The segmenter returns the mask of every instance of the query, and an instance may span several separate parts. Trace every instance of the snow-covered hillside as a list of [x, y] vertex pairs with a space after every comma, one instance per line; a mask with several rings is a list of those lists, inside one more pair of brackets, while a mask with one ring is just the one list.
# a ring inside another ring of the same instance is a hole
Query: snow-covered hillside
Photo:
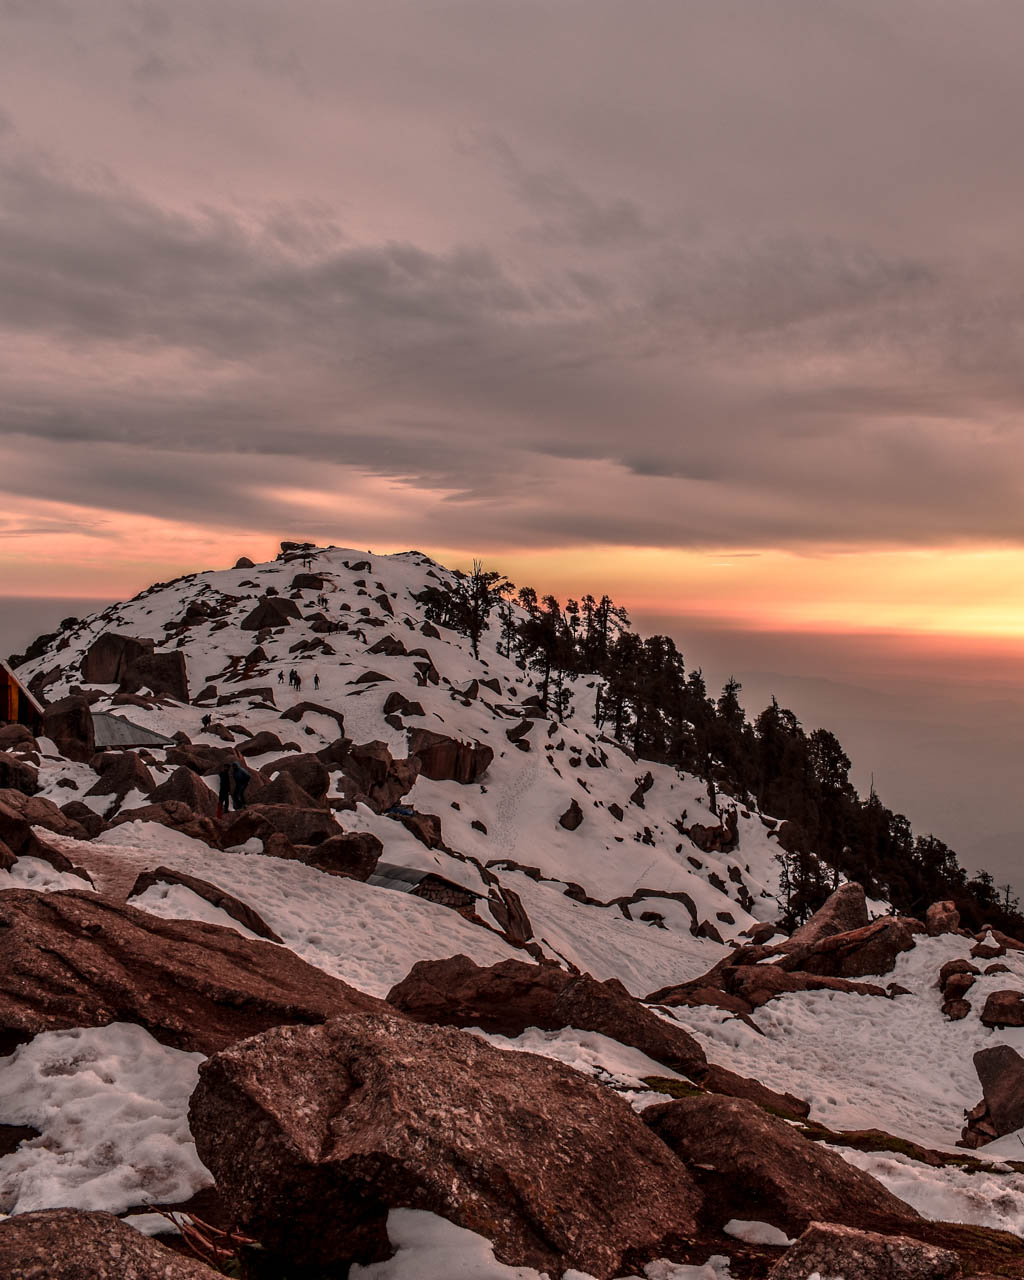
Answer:
[[[720, 796], [714, 813], [704, 783], [664, 765], [635, 759], [594, 723], [596, 680], [578, 679], [564, 721], [539, 713], [531, 674], [501, 652], [497, 626], [484, 634], [477, 659], [465, 637], [427, 622], [416, 595], [455, 579], [418, 551], [389, 556], [348, 549], [291, 548], [272, 563], [202, 573], [154, 587], [69, 629], [16, 673], [52, 703], [81, 690], [93, 706], [179, 743], [141, 748], [127, 782], [104, 787], [94, 759], [72, 759], [46, 736], [22, 755], [38, 770], [36, 796], [81, 817], [81, 804], [104, 821], [93, 839], [73, 824], [35, 829], [74, 869], [24, 854], [0, 873], [0, 889], [87, 890], [123, 904], [140, 874], [160, 867], [210, 883], [256, 912], [282, 947], [327, 974], [382, 999], [417, 963], [463, 954], [483, 967], [511, 958], [619, 980], [634, 997], [692, 982], [778, 919], [777, 822]], [[949, 932], [917, 940], [875, 984], [898, 984], [903, 994], [861, 994], [849, 989], [794, 990], [745, 1012], [726, 1001], [660, 1006], [657, 1016], [694, 1034], [710, 1062], [807, 1100], [811, 1120], [834, 1130], [876, 1130], [953, 1155], [964, 1117], [981, 1093], [971, 1055], [995, 1041], [1024, 1049], [1024, 1029], [992, 1031], [978, 1020], [986, 994], [1024, 981], [1024, 949], [1000, 957], [1008, 972], [978, 976], [968, 1017], [945, 1019], [935, 978], [945, 961], [970, 957], [973, 939]], [[180, 1203], [209, 1182], [189, 1133], [186, 1110], [200, 1056], [160, 1044], [138, 1025], [118, 1023], [37, 1033], [0, 1070], [0, 1125], [29, 1125], [40, 1133], [0, 1160], [0, 1211], [15, 1213], [60, 1206], [136, 1213], [149, 1202]], [[208, 763], [204, 812], [215, 806], [220, 764], [242, 749], [258, 811], [261, 787], [280, 804], [289, 758], [319, 756], [330, 776], [321, 803], [345, 833], [364, 833], [381, 842], [380, 864], [431, 875], [468, 892], [459, 909], [378, 881], [329, 873], [256, 833], [219, 848], [186, 822], [171, 823], [150, 808], [182, 766], [182, 750]], [[1001, 1162], [1013, 1152], [1005, 1138], [971, 1170], [894, 1152], [836, 1149], [926, 1216], [1024, 1232], [1024, 1175]], [[568, 1027], [486, 1037], [492, 1044], [560, 1060], [602, 1081], [641, 1108], [660, 1098], [649, 1081], [685, 1081], [680, 1073], [603, 1033]], [[538, 1272], [497, 1263], [480, 1237], [410, 1210], [395, 1210], [391, 1232], [396, 1258], [352, 1273], [394, 1278], [431, 1275], [532, 1276]], [[420, 772], [394, 805], [356, 797], [342, 742], [384, 745], [375, 760], [403, 763], [423, 730], [494, 754], [472, 782]], [[183, 655], [190, 700], [88, 681], [90, 649], [105, 634], [155, 642], [155, 652]], [[130, 897], [130, 905], [156, 917], [217, 923], [253, 939], [253, 930], [184, 884], [159, 881]], [[661, 1280], [749, 1274], [723, 1257], [698, 1265], [652, 1264]], [[257, 735], [266, 735], [267, 751], [243, 751]], [[750, 961], [768, 966], [786, 957], [765, 952]], [[144, 1230], [164, 1220], [135, 1217]]]

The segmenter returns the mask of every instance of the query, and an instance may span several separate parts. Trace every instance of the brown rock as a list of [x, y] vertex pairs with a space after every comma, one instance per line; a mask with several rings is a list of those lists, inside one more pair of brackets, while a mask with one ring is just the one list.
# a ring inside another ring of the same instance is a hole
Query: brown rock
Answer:
[[40, 839], [32, 829], [31, 821], [0, 798], [0, 845], [4, 849], [0, 865], [9, 870], [17, 857], [34, 857], [49, 863], [58, 871], [82, 874], [65, 855]]
[[291, 806], [303, 809], [312, 809], [325, 807], [301, 788], [293, 776], [288, 771], [280, 771], [272, 781], [268, 781], [260, 775], [254, 775], [248, 789], [246, 798], [249, 805], [270, 806]]
[[0, 750], [7, 751], [14, 749], [21, 751], [29, 750], [38, 753], [38, 743], [28, 727], [19, 723], [0, 723]]
[[42, 827], [56, 834], [82, 839], [85, 833], [78, 823], [67, 815], [51, 801], [41, 796], [27, 796], [22, 792], [3, 788], [0, 792], [0, 803], [17, 813], [23, 820], [32, 826]]
[[830, 1223], [813, 1222], [768, 1274], [768, 1280], [806, 1280], [814, 1274], [827, 1280], [844, 1276], [851, 1280], [955, 1280], [962, 1275], [958, 1254], [903, 1235], [884, 1234], [862, 1231]]
[[0, 1054], [43, 1031], [130, 1021], [142, 1025], [160, 1042], [180, 1049], [210, 1053], [241, 1038], [284, 1022], [320, 1022], [336, 1013], [374, 1008], [381, 1004], [307, 964], [286, 949], [244, 938], [233, 929], [196, 921], [165, 920], [88, 892], [37, 893], [23, 889], [0, 893]]
[[709, 1094], [700, 1095], [647, 1108], [640, 1115], [688, 1167], [711, 1166], [697, 1175], [706, 1182], [709, 1203], [722, 1223], [731, 1218], [767, 1221], [792, 1233], [803, 1230], [815, 1219], [891, 1230], [921, 1219], [914, 1211], [867, 1174], [850, 1165], [838, 1155], [805, 1138], [784, 1121], [767, 1114], [752, 1101]]
[[[720, 824], [712, 826], [696, 823], [686, 829], [686, 833], [692, 842], [703, 852], [728, 852], [736, 848], [739, 842], [737, 813], [731, 809]], [[630, 798], [636, 803], [637, 792]]]
[[83, 678], [87, 684], [113, 685], [121, 682], [131, 664], [141, 657], [154, 651], [156, 641], [106, 632], [94, 641], [84, 656], [82, 664]]
[[934, 903], [927, 908], [925, 919], [925, 926], [929, 936], [937, 936], [943, 934], [956, 932], [959, 927], [960, 917], [953, 900], [944, 900]]
[[981, 1012], [981, 1021], [983, 1025], [990, 1028], [1017, 1027], [1024, 1026], [1024, 993], [1018, 990], [1008, 989], [990, 993]]
[[142, 872], [136, 879], [128, 895], [129, 899], [138, 896], [156, 884], [181, 885], [216, 907], [222, 910], [250, 931], [267, 940], [280, 944], [282, 940], [252, 907], [208, 881], [161, 866], [152, 871]]
[[246, 757], [250, 757], [282, 750], [282, 743], [280, 738], [272, 732], [264, 730], [259, 732], [240, 745], [238, 749], [240, 754]]
[[897, 955], [914, 947], [913, 937], [901, 919], [893, 917], [884, 917], [862, 928], [820, 939], [806, 953], [800, 948], [792, 952], [784, 963], [807, 972], [849, 978], [888, 973], [894, 969]]
[[88, 762], [95, 753], [95, 730], [88, 699], [81, 695], [71, 695], [47, 706], [44, 711], [43, 724], [43, 734], [54, 741], [62, 753], [70, 759], [84, 763]]
[[781, 1093], [771, 1089], [756, 1080], [744, 1077], [716, 1064], [709, 1064], [707, 1073], [701, 1081], [701, 1085], [706, 1091], [731, 1097], [748, 1099], [762, 1108], [794, 1118], [803, 1119], [809, 1115], [810, 1105], [807, 1101], [787, 1092]]
[[147, 687], [156, 696], [167, 696], [181, 703], [189, 703], [189, 689], [184, 654], [179, 650], [161, 653], [151, 652], [143, 653], [128, 664], [119, 684], [119, 692], [133, 694]]
[[94, 766], [101, 775], [85, 795], [114, 796], [120, 804], [130, 792], [137, 790], [148, 797], [155, 789], [155, 782], [149, 769], [135, 751], [127, 750], [102, 754], [94, 760]]
[[215, 1280], [217, 1273], [198, 1260], [174, 1251], [135, 1230], [111, 1214], [62, 1208], [20, 1214], [0, 1221], [0, 1274], [12, 1280]]
[[987, 965], [984, 971], [986, 976], [1002, 973], [1012, 973], [1011, 969], [1005, 964], [997, 962]]
[[294, 601], [277, 595], [266, 595], [261, 597], [256, 607], [239, 624], [242, 629], [258, 631], [268, 628], [274, 629], [290, 625], [293, 620], [300, 619], [301, 615]]
[[567, 810], [558, 819], [559, 825], [565, 829], [570, 831], [574, 831], [582, 824], [584, 817], [582, 810], [577, 800], [573, 798]]
[[572, 1266], [601, 1279], [619, 1274], [624, 1257], [656, 1258], [693, 1229], [701, 1200], [688, 1173], [613, 1093], [568, 1067], [531, 1054], [507, 1053], [459, 1030], [419, 1026], [385, 1014], [340, 1017], [318, 1028], [282, 1027], [232, 1047], [203, 1064], [189, 1112], [198, 1150], [239, 1223], [290, 1264], [325, 1267], [389, 1256], [385, 1217], [392, 1206], [427, 1210], [489, 1238], [500, 1261], [561, 1273]]
[[295, 857], [306, 864], [326, 873], [366, 881], [373, 873], [383, 851], [383, 845], [377, 837], [368, 832], [346, 832], [326, 839], [320, 845], [296, 850]]
[[970, 1003], [962, 998], [952, 996], [944, 1000], [941, 1007], [942, 1013], [952, 1021], [961, 1020], [969, 1014], [971, 1009]]
[[820, 908], [792, 935], [788, 946], [810, 944], [824, 938], [846, 933], [866, 927], [869, 923], [864, 891], [859, 883], [849, 882], [836, 889]]
[[30, 796], [34, 795], [39, 791], [38, 776], [38, 769], [29, 763], [6, 751], [0, 751], [0, 788], [16, 790]]
[[975, 977], [971, 973], [960, 972], [949, 975], [943, 989], [943, 993], [946, 1000], [962, 1000], [970, 988], [974, 985]]
[[940, 968], [937, 985], [940, 989], [944, 991], [947, 983], [953, 975], [962, 974], [977, 976], [980, 970], [966, 959], [956, 959], [945, 962]]
[[975, 1052], [973, 1061], [980, 1080], [989, 1118], [998, 1136], [1010, 1133], [1024, 1126], [1024, 1059], [1009, 1045], [996, 1045]]
[[295, 807], [289, 804], [255, 804], [225, 817], [223, 840], [226, 847], [241, 844], [254, 837], [263, 840], [265, 845], [269, 836], [275, 832], [284, 836], [294, 845], [320, 845], [330, 838], [344, 834], [329, 810], [314, 807], [310, 808]]
[[103, 831], [106, 825], [104, 819], [81, 801], [74, 800], [61, 806], [60, 811], [70, 822], [80, 829], [80, 834], [75, 838], [93, 839]]
[[443, 843], [443, 839], [441, 821], [439, 815], [414, 812], [410, 814], [401, 814], [398, 819], [404, 827], [429, 849], [439, 848]]
[[[346, 744], [342, 764], [344, 775], [341, 785], [341, 790], [347, 804], [354, 809], [356, 802], [364, 802], [377, 813], [385, 811], [404, 797], [412, 787], [419, 774], [419, 761], [415, 757], [395, 760], [384, 742], [374, 741], [363, 744]], [[322, 751], [319, 758], [325, 758]]]
[[454, 739], [446, 735], [423, 729], [414, 729], [409, 732], [409, 754], [419, 758], [421, 772], [428, 778], [434, 780], [449, 780], [464, 784], [476, 783], [484, 776], [493, 758], [493, 751], [489, 746], [476, 742], [466, 742]]
[[501, 929], [504, 936], [514, 946], [523, 947], [534, 937], [534, 930], [527, 912], [518, 894], [500, 884], [491, 885], [488, 900], [489, 910]]
[[112, 827], [131, 822], [153, 822], [181, 832], [214, 848], [221, 848], [221, 832], [214, 820], [196, 813], [184, 803], [173, 801], [163, 801], [131, 809], [122, 810], [107, 824]]
[[218, 802], [217, 796], [195, 771], [185, 766], [178, 766], [170, 776], [152, 790], [150, 797], [151, 802], [156, 803], [171, 801], [184, 804], [196, 814], [211, 818], [215, 816]]
[[444, 960], [418, 962], [389, 993], [386, 1001], [417, 1021], [460, 1027], [474, 1027], [514, 1038], [531, 1025], [547, 1031], [569, 1027], [602, 1033], [693, 1079], [702, 1079], [709, 1067], [702, 1049], [689, 1032], [648, 1010], [615, 979], [601, 983], [588, 974], [572, 975], [553, 965], [537, 965], [511, 959], [489, 967], [478, 966], [466, 956], [460, 955]]
[[330, 787], [331, 777], [326, 765], [314, 754], [292, 754], [280, 758], [262, 766], [261, 771], [269, 777], [277, 773], [285, 773], [318, 805], [325, 800]]

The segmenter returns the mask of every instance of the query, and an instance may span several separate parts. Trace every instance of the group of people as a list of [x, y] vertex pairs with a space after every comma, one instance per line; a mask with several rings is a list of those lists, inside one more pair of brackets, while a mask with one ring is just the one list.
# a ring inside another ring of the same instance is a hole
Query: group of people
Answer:
[[[297, 691], [301, 690], [302, 684], [302, 678], [293, 667], [288, 674], [288, 684]], [[314, 689], [319, 690], [320, 686], [320, 680], [318, 672], [314, 672], [313, 679], [313, 685]], [[279, 670], [278, 675], [278, 683], [284, 683], [285, 678], [283, 670]]]

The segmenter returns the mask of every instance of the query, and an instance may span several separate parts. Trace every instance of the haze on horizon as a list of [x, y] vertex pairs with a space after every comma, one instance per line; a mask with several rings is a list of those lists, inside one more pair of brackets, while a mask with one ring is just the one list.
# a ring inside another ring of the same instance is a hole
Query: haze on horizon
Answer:
[[[1007, 868], [1016, 860], [1016, 711], [1024, 652], [1022, 454], [1024, 310], [1019, 149], [1024, 10], [1004, 0], [979, 5], [889, 0], [732, 0], [343, 2], [247, 0], [0, 0], [0, 595], [121, 597], [184, 571], [273, 555], [282, 536], [425, 551], [452, 565], [482, 558], [543, 591], [607, 590], [641, 618], [683, 637], [715, 634], [751, 677], [814, 681], [814, 719], [865, 708], [860, 759], [899, 748], [929, 795], [959, 796], [961, 829], [987, 832]], [[891, 727], [909, 680], [919, 704], [916, 738]], [[971, 748], [941, 753], [966, 715]], [[887, 708], [839, 686], [885, 694]]]

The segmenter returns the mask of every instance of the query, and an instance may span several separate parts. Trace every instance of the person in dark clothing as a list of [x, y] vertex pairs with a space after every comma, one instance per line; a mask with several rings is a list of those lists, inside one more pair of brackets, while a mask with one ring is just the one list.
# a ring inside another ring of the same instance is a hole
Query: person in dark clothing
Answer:
[[207, 713], [203, 715], [201, 722], [203, 729], [208, 729], [212, 722], [212, 713]]
[[219, 786], [218, 803], [216, 815], [218, 819], [222, 818], [229, 805], [231, 793], [231, 776], [229, 766], [225, 765], [219, 772]]
[[296, 673], [294, 684], [295, 690], [300, 692], [302, 685], [301, 677]]
[[251, 777], [250, 772], [237, 762], [232, 762], [229, 768], [231, 793], [234, 803], [235, 810], [242, 810], [245, 806], [245, 793]]
[[320, 684], [320, 679], [318, 673], [314, 673], [314, 689], [319, 690]]
[[277, 678], [278, 683], [284, 683], [284, 674], [283, 670], [279, 670]]

